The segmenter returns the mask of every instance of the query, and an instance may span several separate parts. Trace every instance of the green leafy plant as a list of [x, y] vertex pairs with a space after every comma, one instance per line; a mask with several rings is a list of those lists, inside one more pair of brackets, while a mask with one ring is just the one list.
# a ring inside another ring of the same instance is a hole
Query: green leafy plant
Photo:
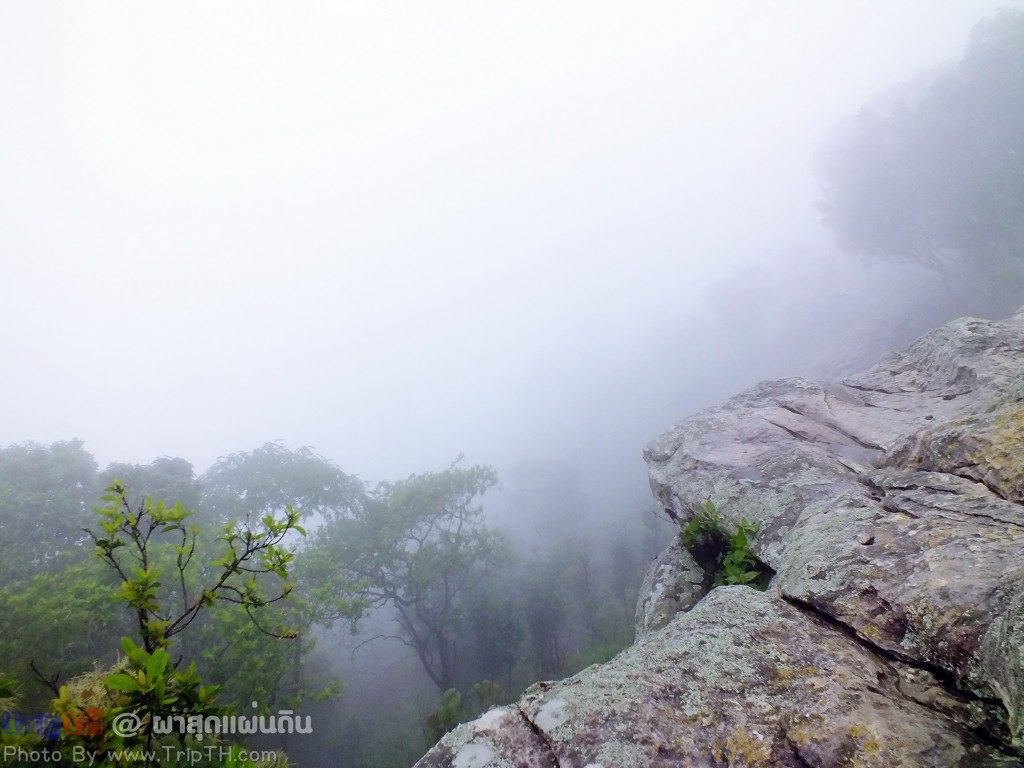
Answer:
[[[296, 510], [288, 506], [283, 520], [266, 513], [257, 526], [233, 523], [225, 526], [221, 539], [228, 545], [223, 555], [209, 564], [206, 585], [196, 585], [190, 569], [197, 549], [198, 529], [185, 523], [192, 514], [181, 502], [168, 506], [165, 502], [148, 499], [134, 507], [130, 504], [125, 487], [116, 480], [102, 497], [105, 505], [98, 510], [102, 534], [86, 531], [96, 546], [96, 554], [113, 568], [120, 581], [120, 596], [133, 610], [144, 649], [149, 653], [168, 646], [173, 637], [187, 629], [204, 608], [219, 600], [240, 606], [254, 623], [265, 633], [284, 638], [295, 638], [296, 632], [288, 628], [269, 629], [261, 624], [254, 611], [287, 598], [294, 588], [289, 578], [289, 566], [294, 556], [282, 543], [291, 532], [306, 535]], [[173, 555], [173, 585], [161, 592], [163, 567], [170, 564]], [[278, 579], [278, 588], [273, 596], [268, 595], [264, 587], [265, 577]], [[166, 604], [178, 602], [176, 610]]]
[[178, 714], [192, 715], [199, 714], [213, 714], [216, 710], [212, 705], [218, 686], [201, 686], [194, 662], [183, 670], [175, 668], [166, 649], [158, 648], [151, 653], [140, 647], [127, 638], [122, 638], [121, 644], [128, 662], [126, 670], [107, 676], [104, 681], [107, 687], [121, 694], [122, 700], [121, 711], [140, 712], [168, 717]]
[[764, 589], [767, 585], [767, 574], [750, 549], [750, 541], [759, 528], [743, 516], [732, 531], [711, 500], [707, 500], [696, 509], [682, 533], [684, 546], [696, 555], [703, 565], [712, 566], [715, 574], [713, 586], [744, 584]]
[[[131, 738], [112, 737], [108, 728], [103, 729], [102, 744], [95, 744], [105, 750], [119, 746], [144, 746], [151, 750], [156, 742], [153, 726], [154, 717], [215, 714], [213, 701], [218, 686], [202, 686], [194, 663], [181, 670], [170, 654], [174, 638], [191, 626], [199, 614], [218, 601], [240, 607], [260, 631], [277, 638], [295, 638], [298, 632], [287, 627], [267, 628], [256, 614], [261, 609], [288, 598], [293, 589], [288, 568], [294, 555], [283, 543], [290, 534], [306, 535], [296, 511], [288, 506], [283, 519], [265, 513], [257, 526], [233, 523], [224, 527], [221, 539], [226, 545], [223, 555], [202, 567], [193, 561], [198, 549], [199, 529], [186, 523], [191, 514], [180, 501], [172, 506], [150, 499], [132, 506], [125, 485], [116, 480], [103, 496], [104, 506], [98, 509], [101, 532], [86, 531], [96, 546], [96, 555], [113, 569], [120, 583], [119, 596], [133, 611], [141, 646], [126, 636], [120, 642], [126, 661], [102, 681], [114, 706], [103, 706], [103, 717], [108, 721], [127, 711], [137, 716], [142, 728]], [[61, 688], [54, 707], [61, 716], [73, 715], [80, 705], [66, 686]], [[165, 585], [163, 573], [173, 574]]]
[[730, 584], [750, 584], [755, 582], [762, 576], [757, 559], [753, 555], [749, 547], [749, 540], [757, 531], [757, 527], [742, 517], [734, 532], [729, 538], [729, 545], [722, 560], [722, 569], [716, 576], [715, 585]]
[[689, 549], [704, 545], [713, 537], [720, 534], [724, 523], [715, 506], [711, 501], [707, 500], [697, 508], [683, 531], [684, 546]]

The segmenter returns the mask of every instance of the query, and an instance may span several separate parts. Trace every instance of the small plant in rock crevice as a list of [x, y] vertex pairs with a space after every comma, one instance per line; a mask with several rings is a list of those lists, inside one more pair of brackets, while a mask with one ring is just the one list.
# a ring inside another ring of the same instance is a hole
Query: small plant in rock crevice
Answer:
[[698, 507], [682, 532], [684, 545], [707, 572], [714, 574], [713, 586], [734, 585], [740, 584], [762, 589], [766, 588], [771, 575], [770, 571], [755, 557], [750, 548], [750, 541], [759, 528], [744, 517], [734, 526], [732, 531], [711, 500], [707, 500]]

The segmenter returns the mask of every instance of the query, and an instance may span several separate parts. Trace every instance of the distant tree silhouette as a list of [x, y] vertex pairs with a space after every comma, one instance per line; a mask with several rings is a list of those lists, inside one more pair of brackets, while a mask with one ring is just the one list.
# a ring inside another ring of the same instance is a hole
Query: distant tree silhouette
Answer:
[[841, 247], [856, 254], [908, 260], [962, 275], [972, 274], [997, 291], [1020, 291], [1024, 267], [1024, 13], [1005, 11], [975, 26], [960, 64], [939, 75], [921, 95], [909, 86], [883, 110], [865, 108], [843, 136], [822, 152], [820, 170], [823, 189], [822, 209]]

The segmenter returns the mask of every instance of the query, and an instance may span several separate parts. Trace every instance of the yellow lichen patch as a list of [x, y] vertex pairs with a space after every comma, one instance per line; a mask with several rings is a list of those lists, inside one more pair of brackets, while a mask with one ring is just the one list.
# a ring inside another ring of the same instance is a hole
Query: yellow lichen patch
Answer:
[[1000, 490], [1009, 495], [1015, 487], [1019, 493], [1024, 480], [1024, 407], [1017, 407], [1008, 410], [999, 415], [988, 429], [984, 430], [979, 436], [979, 444], [969, 456], [971, 461], [994, 470]]
[[876, 626], [872, 624], [865, 624], [862, 626], [857, 628], [858, 633], [869, 640], [877, 642], [883, 639], [884, 633]]
[[795, 668], [779, 667], [776, 671], [776, 679], [783, 683], [787, 683], [793, 680], [816, 676], [823, 673], [820, 668], [813, 666], [793, 667]]
[[884, 765], [888, 768], [895, 768], [886, 762], [888, 758], [881, 754], [883, 746], [878, 734], [873, 725], [867, 724], [852, 724], [848, 730], [849, 735], [855, 746], [851, 768], [879, 768]]
[[818, 743], [825, 739], [830, 730], [824, 717], [816, 716], [811, 716], [800, 722], [794, 722], [786, 728], [786, 735], [789, 741], [797, 747], [806, 747], [812, 744]]
[[728, 760], [730, 765], [740, 765], [752, 768], [759, 766], [768, 766], [771, 756], [771, 748], [770, 741], [749, 731], [745, 727], [741, 726], [726, 739], [723, 751]]

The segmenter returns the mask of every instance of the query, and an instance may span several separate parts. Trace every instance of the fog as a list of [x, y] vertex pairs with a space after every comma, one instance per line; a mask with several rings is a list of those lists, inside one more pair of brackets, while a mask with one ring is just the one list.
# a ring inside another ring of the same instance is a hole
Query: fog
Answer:
[[[692, 370], [713, 374], [717, 359], [671, 346], [675, 361], [661, 360], [655, 346], [701, 334], [709, 314], [745, 316], [726, 288], [755, 264], [781, 284], [818, 277], [811, 265], [836, 250], [819, 226], [811, 156], [832, 126], [889, 84], [956, 57], [972, 24], [1001, 3], [967, 2], [586, 5], [516, 4], [176, 4], [167, 10], [128, 4], [7, 4], [0, 12], [0, 115], [0, 253], [4, 265], [0, 397], [6, 442], [81, 437], [102, 462], [181, 454], [201, 468], [230, 451], [275, 439], [311, 446], [356, 474], [377, 479], [446, 464], [458, 454], [500, 466], [613, 442], [638, 473], [641, 444], [686, 411]], [[703, 354], [746, 334], [741, 318], [721, 339], [704, 339]], [[815, 258], [788, 259], [787, 247]]]
[[[641, 455], [644, 444], [680, 418], [770, 376], [835, 376], [871, 364], [882, 352], [958, 315], [1004, 311], [970, 286], [908, 263], [856, 258], [840, 249], [820, 212], [822, 151], [862, 109], [957, 63], [973, 25], [1002, 8], [1024, 8], [1024, 1], [938, 0], [801, 2], [492, 3], [6, 3], [0, 14], [0, 353], [0, 445], [81, 439], [99, 463], [148, 463], [161, 456], [185, 457], [200, 473], [222, 456], [271, 442], [307, 447], [370, 483], [443, 468], [458, 458], [495, 467], [502, 486], [487, 496], [487, 514], [520, 551], [554, 550], [559, 532], [573, 531], [605, 558], [601, 532], [638, 523], [652, 506]], [[372, 632], [390, 633], [388, 613], [369, 616], [359, 637], [321, 629], [317, 664], [329, 664], [347, 685], [343, 702], [317, 716], [423, 721], [438, 694], [414, 657], [395, 644], [369, 646], [359, 663], [349, 652]], [[294, 748], [302, 760], [363, 735], [351, 722], [315, 748]], [[654, 523], [638, 546], [645, 557], [669, 534]]]

